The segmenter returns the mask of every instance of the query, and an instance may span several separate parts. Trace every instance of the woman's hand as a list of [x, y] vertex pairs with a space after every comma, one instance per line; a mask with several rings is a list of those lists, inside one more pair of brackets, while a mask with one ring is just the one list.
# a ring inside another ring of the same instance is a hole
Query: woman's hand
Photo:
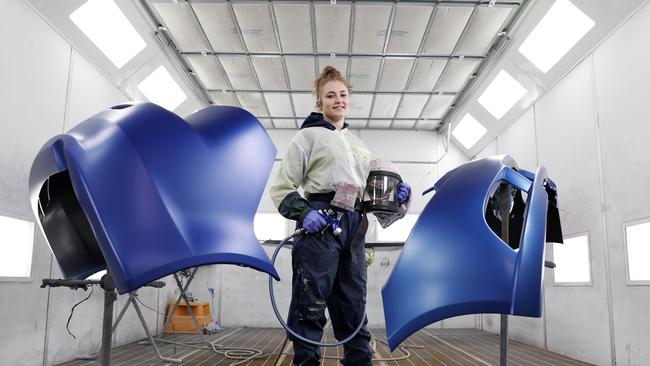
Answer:
[[401, 182], [403, 183], [399, 183], [398, 188], [398, 200], [400, 204], [407, 202], [410, 196], [411, 192], [411, 188], [408, 184]]
[[307, 231], [308, 233], [313, 234], [318, 232], [322, 230], [326, 226], [327, 222], [318, 211], [312, 209], [305, 217], [303, 221], [303, 226]]

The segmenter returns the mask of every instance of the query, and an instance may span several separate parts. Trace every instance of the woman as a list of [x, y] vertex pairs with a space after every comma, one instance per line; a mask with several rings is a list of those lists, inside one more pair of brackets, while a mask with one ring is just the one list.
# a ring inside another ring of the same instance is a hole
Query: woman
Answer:
[[[367, 221], [361, 209], [349, 211], [330, 205], [335, 193], [340, 186], [355, 186], [361, 196], [370, 168], [371, 153], [363, 142], [348, 130], [345, 121], [349, 106], [350, 87], [339, 71], [328, 65], [315, 82], [316, 107], [321, 113], [311, 113], [292, 140], [270, 192], [275, 205], [283, 216], [297, 221], [298, 226], [303, 228], [309, 233], [295, 238], [292, 253], [292, 297], [287, 324], [299, 334], [317, 341], [321, 339], [326, 320], [324, 309], [328, 308], [335, 336], [339, 340], [348, 337], [363, 320], [364, 325], [354, 338], [344, 345], [342, 364], [360, 366], [371, 365], [372, 354], [369, 344], [371, 336], [366, 327], [367, 319], [362, 319], [365, 313], [367, 271], [363, 241], [367, 227]], [[292, 339], [294, 343], [294, 365], [320, 365], [320, 348]], [[342, 213], [341, 222], [342, 233], [335, 237], [330, 229], [320, 233], [326, 225], [325, 219], [317, 210], [330, 208]], [[411, 194], [408, 185], [402, 183], [399, 194], [400, 203], [406, 202]], [[297, 192], [301, 185], [305, 193], [306, 199]]]

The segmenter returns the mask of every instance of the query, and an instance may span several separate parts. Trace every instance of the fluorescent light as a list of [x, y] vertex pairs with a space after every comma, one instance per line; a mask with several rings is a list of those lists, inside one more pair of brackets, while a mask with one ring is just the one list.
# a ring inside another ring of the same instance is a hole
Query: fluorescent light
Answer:
[[146, 44], [139, 34], [113, 0], [89, 0], [72, 13], [69, 17], [82, 31], [109, 59], [118, 69], [124, 65], [146, 47]]
[[629, 281], [650, 281], [650, 267], [646, 264], [650, 263], [650, 223], [645, 223], [626, 227], [626, 239], [628, 262]]
[[486, 132], [486, 128], [482, 125], [471, 115], [467, 114], [458, 124], [452, 132], [452, 134], [466, 149], [470, 149]]
[[382, 242], [405, 242], [408, 238], [419, 216], [420, 215], [414, 214], [407, 214], [401, 219], [395, 222], [385, 229], [380, 226], [377, 226], [377, 241]]
[[516, 102], [520, 100], [522, 96], [526, 93], [526, 89], [509, 74], [505, 71], [501, 70], [496, 77], [483, 93], [477, 101], [490, 112], [496, 119], [500, 119]]
[[539, 69], [544, 73], [551, 69], [596, 23], [568, 0], [557, 0], [519, 48], [519, 52], [527, 58]]
[[273, 239], [280, 240], [287, 236], [287, 219], [278, 214], [272, 213], [256, 213], [254, 219], [254, 231], [258, 240], [271, 240]]
[[137, 88], [145, 95], [148, 100], [165, 108], [172, 111], [180, 105], [187, 97], [164, 66], [160, 66], [146, 78], [138, 84]]
[[589, 251], [588, 237], [583, 235], [574, 238], [564, 239], [564, 244], [557, 243], [553, 243], [553, 260], [556, 265], [554, 272], [554, 278], [556, 283], [570, 282], [571, 283], [579, 283], [590, 282], [590, 274]]
[[4, 216], [0, 216], [0, 277], [30, 277], [31, 273], [33, 244], [34, 238], [34, 223]]

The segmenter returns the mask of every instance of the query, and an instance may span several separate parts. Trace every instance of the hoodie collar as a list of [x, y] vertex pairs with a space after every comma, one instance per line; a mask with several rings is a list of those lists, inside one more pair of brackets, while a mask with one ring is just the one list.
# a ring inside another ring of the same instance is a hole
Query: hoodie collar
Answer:
[[[334, 125], [326, 121], [322, 113], [312, 112], [305, 120], [300, 128], [303, 129], [313, 127], [324, 127], [330, 130], [335, 130], [336, 128]], [[344, 122], [342, 130], [347, 128], [349, 126], [348, 123]]]

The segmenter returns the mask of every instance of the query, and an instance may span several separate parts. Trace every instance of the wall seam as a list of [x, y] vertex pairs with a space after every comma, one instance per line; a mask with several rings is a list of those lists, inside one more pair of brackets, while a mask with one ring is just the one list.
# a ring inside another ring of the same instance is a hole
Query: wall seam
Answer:
[[594, 116], [594, 122], [597, 157], [597, 163], [599, 180], [601, 213], [603, 222], [602, 227], [602, 232], [604, 243], [603, 247], [605, 264], [605, 279], [607, 299], [609, 327], [610, 341], [610, 350], [612, 365], [616, 365], [616, 356], [615, 333], [613, 310], [612, 285], [610, 261], [608, 243], [608, 218], [606, 206], [606, 202], [604, 182], [602, 154], [601, 137], [599, 116], [597, 88], [596, 81], [595, 58], [593, 53], [590, 55], [591, 61], [592, 95], [594, 106], [593, 110]]

